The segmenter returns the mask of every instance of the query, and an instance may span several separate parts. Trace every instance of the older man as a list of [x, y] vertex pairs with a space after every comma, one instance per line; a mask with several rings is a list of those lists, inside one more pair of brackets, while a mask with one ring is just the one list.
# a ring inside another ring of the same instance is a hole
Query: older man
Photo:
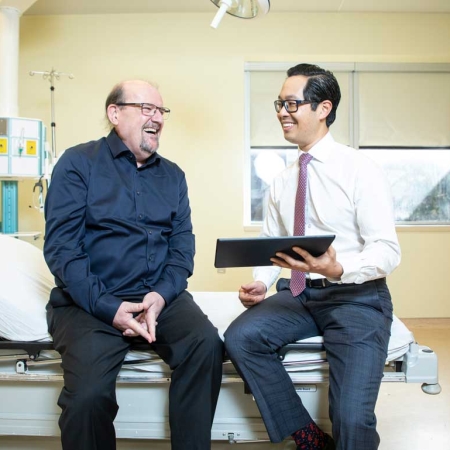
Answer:
[[[164, 120], [169, 114], [156, 87], [144, 81], [133, 80], [117, 84], [106, 99], [106, 113], [112, 129], [107, 137], [68, 149], [61, 157], [55, 167], [46, 201], [46, 233], [44, 253], [48, 265], [57, 280], [47, 307], [49, 328], [56, 348], [61, 354], [64, 373], [64, 385], [58, 403], [62, 410], [60, 419], [61, 437], [64, 450], [116, 449], [113, 421], [118, 409], [115, 394], [116, 378], [126, 354], [135, 339], [145, 340], [173, 370], [169, 396], [169, 411], [172, 449], [210, 449], [211, 428], [221, 382], [223, 346], [216, 330], [186, 291], [188, 277], [192, 275], [195, 249], [187, 187], [184, 173], [178, 166], [157, 153]], [[144, 403], [141, 408], [152, 408]]]

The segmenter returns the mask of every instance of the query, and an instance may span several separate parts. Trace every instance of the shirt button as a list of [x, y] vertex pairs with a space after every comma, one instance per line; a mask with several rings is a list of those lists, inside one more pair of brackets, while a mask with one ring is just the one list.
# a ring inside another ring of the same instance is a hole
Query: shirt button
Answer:
[[141, 219], [142, 219], [143, 215], [141, 214], [139, 214], [138, 218]]
[[137, 191], [136, 194], [139, 195], [140, 195], [140, 191]]
[[151, 230], [150, 230], [148, 230], [148, 234], [150, 234], [151, 236], [152, 232]]

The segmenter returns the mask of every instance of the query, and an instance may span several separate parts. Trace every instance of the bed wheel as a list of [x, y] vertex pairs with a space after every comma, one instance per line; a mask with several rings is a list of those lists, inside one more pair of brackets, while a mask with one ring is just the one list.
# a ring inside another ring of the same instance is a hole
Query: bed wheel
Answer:
[[432, 395], [436, 395], [440, 393], [441, 391], [441, 387], [439, 383], [435, 384], [429, 384], [423, 383], [422, 386], [421, 386], [424, 393]]

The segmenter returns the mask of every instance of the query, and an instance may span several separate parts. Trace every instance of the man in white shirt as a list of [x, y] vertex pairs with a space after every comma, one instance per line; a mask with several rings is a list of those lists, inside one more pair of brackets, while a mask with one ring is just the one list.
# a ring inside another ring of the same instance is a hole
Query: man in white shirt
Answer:
[[[272, 442], [280, 442], [291, 434], [300, 450], [332, 449], [347, 450], [376, 450], [380, 444], [374, 411], [386, 358], [392, 320], [392, 302], [385, 278], [400, 263], [400, 250], [396, 234], [390, 189], [382, 172], [372, 161], [356, 150], [336, 143], [329, 132], [330, 125], [334, 122], [340, 98], [340, 88], [332, 73], [314, 65], [301, 64], [289, 69], [275, 107], [286, 140], [299, 146], [299, 155], [307, 155], [306, 178], [299, 184], [306, 183], [305, 205], [296, 206], [296, 194], [299, 183], [299, 161], [293, 164], [276, 177], [272, 185], [262, 236], [292, 236], [298, 220], [293, 217], [301, 210], [304, 235], [336, 234], [335, 241], [325, 254], [316, 258], [297, 246], [293, 248], [304, 260], [298, 260], [281, 253], [272, 259], [274, 266], [254, 268], [254, 281], [240, 287], [239, 298], [248, 309], [231, 324], [225, 335], [225, 345], [231, 360], [252, 391]], [[277, 350], [285, 344], [323, 333], [330, 370], [329, 400], [333, 439], [318, 428], [304, 407], [286, 371], [277, 357]], [[268, 290], [279, 276], [282, 267], [292, 270], [292, 280], [280, 279], [277, 284], [277, 293], [265, 298]], [[293, 284], [302, 276], [302, 289], [300, 293]]]

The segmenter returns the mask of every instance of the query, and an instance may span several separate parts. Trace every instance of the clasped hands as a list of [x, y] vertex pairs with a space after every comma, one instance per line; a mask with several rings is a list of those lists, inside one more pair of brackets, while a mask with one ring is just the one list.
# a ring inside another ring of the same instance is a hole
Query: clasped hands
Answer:
[[155, 292], [151, 292], [146, 295], [141, 303], [136, 303], [124, 301], [118, 309], [113, 321], [113, 326], [122, 331], [124, 336], [129, 337], [134, 337], [141, 336], [150, 343], [156, 341], [156, 333], [157, 319], [165, 304], [163, 297], [159, 294]]

